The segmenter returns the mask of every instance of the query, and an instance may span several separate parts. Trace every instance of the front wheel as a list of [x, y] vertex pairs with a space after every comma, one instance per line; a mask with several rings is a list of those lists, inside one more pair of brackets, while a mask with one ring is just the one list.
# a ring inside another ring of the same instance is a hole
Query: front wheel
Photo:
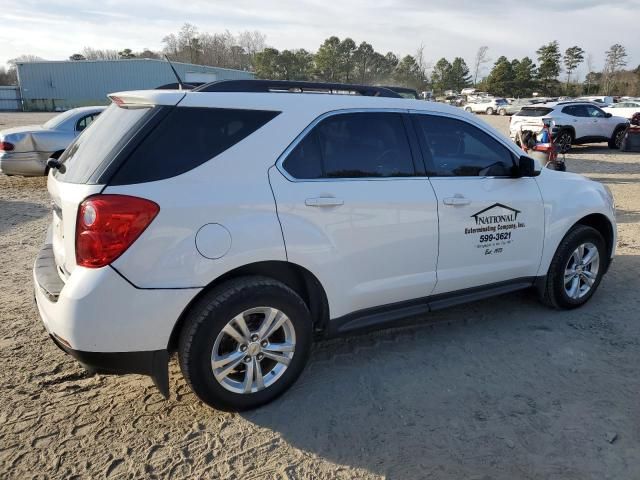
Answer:
[[244, 277], [226, 283], [208, 293], [191, 309], [181, 333], [179, 344], [179, 354], [180, 366], [187, 383], [201, 400], [212, 407], [229, 411], [240, 411], [255, 408], [271, 401], [288, 389], [300, 375], [307, 361], [312, 341], [311, 315], [305, 303], [296, 292], [280, 282], [264, 277]]
[[498, 113], [500, 116], [505, 116], [507, 114], [506, 109], [500, 109], [499, 108]]
[[492, 115], [494, 113], [494, 109], [491, 107], [490, 107], [486, 109], [486, 114], [488, 115]]
[[465, 110], [467, 112], [472, 113], [472, 108], [470, 107], [466, 107]]
[[608, 261], [604, 240], [598, 231], [588, 226], [580, 225], [573, 227], [560, 244], [552, 260], [547, 276], [542, 298], [543, 302], [550, 306], [560, 309], [571, 309], [581, 306], [589, 300], [599, 286]]

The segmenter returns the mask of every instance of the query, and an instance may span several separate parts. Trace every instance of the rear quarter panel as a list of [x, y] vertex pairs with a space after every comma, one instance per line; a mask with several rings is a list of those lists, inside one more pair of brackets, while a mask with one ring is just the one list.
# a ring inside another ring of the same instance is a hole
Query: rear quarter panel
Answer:
[[[256, 132], [213, 159], [183, 174], [164, 180], [139, 184], [107, 187], [104, 193], [114, 193], [138, 196], [155, 201], [160, 207], [160, 212], [151, 224], [126, 252], [113, 263], [114, 267], [136, 286], [144, 288], [174, 288], [203, 287], [230, 270], [254, 262], [274, 260], [286, 260], [286, 253], [273, 195], [269, 184], [268, 169], [299, 131], [292, 130], [289, 117], [283, 112]], [[217, 259], [205, 258], [196, 247], [196, 234], [202, 226], [213, 223], [224, 226], [231, 236], [231, 244], [227, 254]]]

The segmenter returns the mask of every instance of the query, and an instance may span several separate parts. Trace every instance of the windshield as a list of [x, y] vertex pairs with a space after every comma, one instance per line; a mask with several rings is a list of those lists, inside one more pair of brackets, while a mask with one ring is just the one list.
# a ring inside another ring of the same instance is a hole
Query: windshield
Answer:
[[87, 183], [92, 174], [104, 163], [109, 161], [121, 145], [121, 140], [130, 132], [136, 129], [146, 113], [151, 112], [151, 108], [122, 108], [112, 104], [67, 148], [60, 158], [61, 167], [55, 173], [56, 179], [70, 183]]
[[43, 128], [48, 129], [54, 129], [58, 127], [70, 118], [76, 113], [74, 110], [69, 110], [65, 112], [52, 118], [43, 124]]

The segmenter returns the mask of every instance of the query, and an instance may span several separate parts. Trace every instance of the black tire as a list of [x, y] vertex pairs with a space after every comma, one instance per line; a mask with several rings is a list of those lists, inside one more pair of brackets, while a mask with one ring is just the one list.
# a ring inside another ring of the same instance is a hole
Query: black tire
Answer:
[[[557, 309], [573, 309], [581, 306], [589, 300], [597, 289], [599, 285], [609, 260], [604, 240], [601, 234], [594, 228], [582, 225], [577, 225], [570, 230], [560, 243], [552, 260], [541, 297], [544, 304]], [[571, 256], [578, 246], [587, 242], [592, 243], [597, 248], [600, 260], [597, 274], [591, 289], [582, 297], [578, 299], [570, 298], [565, 289], [565, 269]]]
[[495, 110], [491, 107], [490, 107], [486, 109], [485, 113], [488, 115], [493, 115], [494, 111]]
[[611, 149], [620, 149], [626, 132], [626, 127], [617, 127], [612, 136], [608, 142], [608, 147]]
[[469, 113], [472, 113], [472, 108], [470, 107], [465, 107], [465, 111]]
[[558, 148], [559, 153], [567, 153], [571, 148], [574, 138], [572, 132], [569, 130], [563, 130], [558, 133], [554, 142]]
[[[266, 277], [239, 277], [213, 289], [202, 297], [190, 310], [180, 334], [178, 349], [180, 368], [189, 386], [203, 402], [217, 409], [229, 411], [241, 411], [256, 408], [273, 400], [287, 390], [297, 379], [306, 365], [312, 344], [312, 320], [307, 306], [297, 293], [282, 283]], [[296, 337], [295, 351], [289, 365], [280, 378], [267, 388], [253, 393], [235, 393], [224, 388], [214, 376], [211, 364], [211, 356], [216, 337], [231, 319], [243, 311], [260, 306], [269, 306], [278, 309], [286, 314], [292, 322]]]
[[507, 114], [506, 109], [502, 109], [504, 108], [498, 110], [498, 114], [501, 116], [505, 116]]

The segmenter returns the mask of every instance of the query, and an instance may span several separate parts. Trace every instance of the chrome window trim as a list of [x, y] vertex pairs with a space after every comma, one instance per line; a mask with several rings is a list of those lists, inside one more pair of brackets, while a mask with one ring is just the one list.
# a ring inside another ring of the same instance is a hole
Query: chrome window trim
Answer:
[[[406, 114], [410, 112], [410, 109], [388, 108], [352, 108], [328, 111], [315, 118], [309, 125], [302, 130], [277, 159], [275, 165], [278, 170], [288, 181], [297, 183], [304, 182], [327, 182], [380, 181], [407, 180], [424, 179], [428, 177], [419, 175], [407, 176], [381, 177], [359, 177], [300, 179], [291, 176], [284, 167], [283, 163], [289, 155], [314, 127], [324, 119], [334, 116], [353, 113], [395, 113]], [[411, 144], [407, 137], [407, 145]], [[423, 161], [420, 157], [419, 161]]]

